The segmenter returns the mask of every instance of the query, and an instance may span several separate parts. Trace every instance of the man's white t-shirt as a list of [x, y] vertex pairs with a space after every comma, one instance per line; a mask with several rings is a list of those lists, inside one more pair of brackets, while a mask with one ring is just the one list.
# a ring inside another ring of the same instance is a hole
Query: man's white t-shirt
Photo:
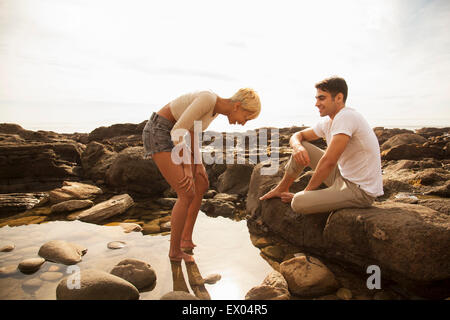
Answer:
[[380, 149], [378, 141], [373, 131], [362, 115], [352, 108], [345, 107], [337, 113], [333, 120], [329, 118], [316, 124], [313, 129], [317, 136], [325, 138], [328, 146], [331, 141], [332, 137], [337, 134], [345, 134], [351, 138], [338, 161], [338, 166], [342, 177], [356, 184], [369, 195], [373, 197], [384, 195], [383, 189], [381, 165]]

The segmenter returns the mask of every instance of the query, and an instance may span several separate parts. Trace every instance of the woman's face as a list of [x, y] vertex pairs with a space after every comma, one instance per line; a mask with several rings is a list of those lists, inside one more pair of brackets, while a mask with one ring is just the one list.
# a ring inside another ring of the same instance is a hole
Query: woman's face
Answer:
[[252, 112], [245, 110], [238, 105], [232, 108], [234, 109], [233, 110], [231, 114], [227, 116], [230, 124], [239, 124], [243, 126], [249, 119], [252, 114]]

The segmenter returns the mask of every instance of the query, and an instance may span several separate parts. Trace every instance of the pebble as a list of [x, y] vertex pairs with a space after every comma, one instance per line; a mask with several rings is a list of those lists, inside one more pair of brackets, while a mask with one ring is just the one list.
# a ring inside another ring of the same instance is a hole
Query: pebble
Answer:
[[221, 275], [219, 274], [211, 274], [204, 277], [204, 283], [210, 284], [214, 284], [215, 283], [221, 279]]
[[110, 249], [120, 249], [125, 247], [126, 245], [126, 243], [122, 241], [112, 241], [107, 244], [107, 247]]
[[161, 231], [163, 231], [163, 232], [171, 230], [171, 222], [169, 221], [167, 222], [166, 222], [160, 225]]
[[0, 247], [0, 252], [9, 252], [13, 250], [14, 250], [15, 246], [13, 243], [9, 243]]
[[41, 258], [28, 258], [30, 259], [26, 259], [19, 263], [18, 267], [21, 272], [26, 273], [33, 273], [37, 271], [45, 261], [45, 259]]
[[42, 280], [47, 281], [54, 281], [59, 279], [63, 277], [63, 273], [59, 272], [44, 272], [46, 273], [42, 273], [39, 278]]
[[16, 273], [17, 271], [17, 266], [15, 265], [10, 265], [8, 266], [0, 267], [0, 276], [9, 276]]
[[345, 288], [341, 288], [337, 291], [336, 296], [339, 298], [343, 300], [350, 300], [352, 297], [352, 293], [349, 289]]
[[380, 292], [376, 292], [373, 297], [373, 300], [391, 300], [392, 298], [389, 294], [383, 291], [378, 291]]
[[26, 289], [35, 290], [39, 289], [42, 286], [43, 282], [43, 281], [38, 278], [32, 278], [34, 279], [30, 279], [22, 283], [22, 288]]
[[49, 267], [48, 272], [56, 272], [60, 270], [60, 267], [56, 265], [53, 265]]

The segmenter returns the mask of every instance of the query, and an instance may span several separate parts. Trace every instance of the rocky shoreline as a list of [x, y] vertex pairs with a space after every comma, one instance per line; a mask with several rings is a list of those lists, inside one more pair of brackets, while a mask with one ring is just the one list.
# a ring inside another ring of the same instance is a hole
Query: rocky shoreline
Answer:
[[[267, 161], [252, 163], [250, 155], [266, 155], [265, 145], [252, 150], [246, 146], [244, 150], [245, 164], [214, 164], [205, 166], [210, 180], [210, 189], [204, 198], [201, 210], [210, 216], [221, 216], [236, 220], [246, 219], [255, 246], [261, 249], [261, 255], [275, 271], [247, 294], [246, 299], [293, 299], [297, 298], [350, 299], [400, 299], [417, 298], [442, 299], [450, 296], [450, 204], [449, 200], [450, 178], [450, 128], [426, 128], [415, 130], [374, 128], [380, 144], [385, 195], [378, 199], [372, 208], [364, 210], [348, 209], [306, 217], [295, 216], [289, 206], [275, 200], [261, 202], [256, 199], [280, 180], [282, 164], [276, 175], [268, 176], [260, 174], [261, 169], [268, 165]], [[15, 124], [0, 124], [0, 160], [4, 169], [0, 174], [0, 227], [76, 220], [103, 225], [120, 226], [127, 232], [137, 231], [145, 234], [166, 234], [170, 232], [170, 211], [176, 196], [159, 173], [152, 160], [144, 160], [141, 134], [146, 121], [139, 124], [121, 124], [98, 128], [90, 133], [59, 134], [54, 132], [26, 130]], [[400, 286], [399, 290], [384, 290], [376, 296], [363, 288], [355, 289], [362, 278], [367, 278], [366, 269], [370, 265], [378, 265], [383, 271], [383, 285], [392, 284], [392, 288]], [[291, 151], [288, 145], [289, 137], [302, 127], [279, 128], [279, 146], [270, 150], [279, 154], [281, 164], [287, 161]], [[312, 172], [306, 172], [295, 183], [293, 190], [302, 190], [309, 181]], [[295, 274], [301, 274], [315, 283], [306, 282], [302, 288], [295, 288]], [[315, 265], [324, 266], [307, 275], [304, 270], [312, 270]], [[268, 127], [267, 141], [272, 145], [271, 131]], [[325, 149], [325, 141], [315, 142], [320, 147]], [[346, 281], [353, 276], [359, 281]]]

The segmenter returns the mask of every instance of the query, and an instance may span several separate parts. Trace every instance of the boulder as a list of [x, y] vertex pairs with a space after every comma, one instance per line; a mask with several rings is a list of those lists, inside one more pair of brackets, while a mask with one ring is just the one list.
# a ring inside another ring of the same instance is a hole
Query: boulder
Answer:
[[40, 256], [46, 260], [67, 265], [72, 265], [77, 263], [81, 261], [81, 257], [88, 252], [86, 248], [77, 244], [68, 242], [63, 240], [51, 240], [40, 247], [38, 254]]
[[11, 193], [9, 194], [0, 194], [0, 216], [9, 216], [15, 213], [31, 209], [42, 202], [45, 198], [45, 193]]
[[385, 142], [381, 145], [380, 149], [383, 151], [400, 145], [411, 144], [422, 144], [428, 141], [427, 140], [427, 139], [417, 134], [411, 133], [403, 133], [394, 136], [390, 138]]
[[103, 126], [95, 129], [89, 134], [88, 139], [90, 141], [102, 141], [111, 138], [119, 136], [141, 135], [146, 122], [147, 121], [137, 124], [126, 123], [124, 124], [116, 124], [106, 127]]
[[106, 146], [98, 142], [92, 141], [87, 145], [86, 149], [81, 156], [81, 162], [83, 169], [84, 177], [96, 181], [101, 180], [105, 180], [106, 173], [109, 168], [117, 157], [117, 153], [112, 151]]
[[381, 152], [381, 160], [397, 160], [406, 159], [415, 160], [425, 158], [443, 159], [447, 158], [446, 150], [437, 147], [431, 146], [425, 146], [414, 144], [405, 144], [392, 147]]
[[105, 181], [108, 186], [129, 192], [134, 192], [149, 195], [161, 196], [163, 193], [169, 186], [159, 171], [152, 159], [143, 159], [144, 154], [143, 147], [130, 147], [121, 151], [111, 165], [106, 173]]
[[202, 199], [202, 204], [200, 210], [204, 212], [209, 216], [218, 217], [216, 216], [230, 217], [234, 217], [234, 215], [236, 211], [235, 206], [232, 202], [214, 199], [204, 199], [203, 201]]
[[80, 220], [84, 222], [97, 223], [104, 220], [116, 215], [122, 214], [134, 204], [133, 199], [127, 194], [123, 194], [121, 195], [117, 195], [106, 201], [101, 202], [90, 208], [74, 214], [68, 216], [68, 220]]
[[83, 200], [92, 198], [98, 195], [103, 193], [101, 189], [95, 186], [83, 183], [75, 182], [63, 181], [63, 187], [52, 190], [48, 192], [50, 202], [55, 204], [61, 202], [75, 199], [79, 199]]
[[[129, 282], [119, 277], [100, 270], [90, 269], [86, 269], [77, 274], [73, 274], [61, 280], [56, 289], [56, 296], [57, 300], [139, 300], [139, 292], [135, 286]], [[79, 284], [79, 288], [75, 287]]]
[[289, 290], [291, 293], [301, 297], [313, 297], [328, 294], [334, 292], [339, 286], [339, 285], [333, 273], [317, 258], [310, 256], [298, 256], [300, 257], [295, 257], [280, 264], [280, 272], [286, 280], [288, 284]]
[[287, 282], [284, 278], [278, 271], [273, 271], [265, 277], [261, 285], [254, 287], [248, 291], [245, 297], [246, 300], [290, 300], [290, 295]]
[[155, 283], [156, 279], [156, 274], [153, 268], [146, 262], [135, 259], [125, 259], [120, 262], [112, 269], [110, 273], [123, 279], [133, 284], [139, 290], [151, 287]]
[[232, 164], [227, 166], [226, 170], [218, 178], [218, 183], [217, 188], [220, 193], [226, 193], [233, 194], [246, 195], [248, 191], [248, 186], [253, 169], [254, 165], [248, 164]]
[[51, 213], [69, 212], [86, 208], [91, 207], [92, 207], [94, 203], [90, 200], [67, 200], [69, 201], [64, 201], [51, 206]]
[[[273, 232], [293, 244], [312, 254], [340, 261], [364, 271], [368, 265], [377, 264], [383, 271], [383, 277], [394, 281], [413, 291], [418, 295], [430, 297], [441, 297], [445, 292], [445, 287], [450, 281], [450, 255], [446, 244], [450, 243], [450, 219], [448, 215], [423, 206], [388, 201], [379, 203], [375, 202], [372, 207], [364, 209], [358, 208], [337, 210], [331, 215], [327, 212], [311, 215], [301, 215], [294, 213], [289, 204], [284, 204], [279, 198], [262, 201], [257, 200], [259, 196], [270, 190], [270, 178], [260, 175], [258, 170], [263, 164], [256, 165], [252, 176], [247, 201], [247, 212], [249, 216], [247, 224], [251, 233], [260, 234]], [[274, 183], [279, 178], [275, 176]]]
[[56, 186], [66, 179], [77, 179], [80, 162], [80, 156], [84, 147], [80, 144], [74, 142], [70, 143], [32, 143], [21, 145], [0, 145], [0, 163], [4, 166], [8, 167], [8, 170], [0, 170], [0, 193], [7, 193], [37, 191], [43, 191]]

